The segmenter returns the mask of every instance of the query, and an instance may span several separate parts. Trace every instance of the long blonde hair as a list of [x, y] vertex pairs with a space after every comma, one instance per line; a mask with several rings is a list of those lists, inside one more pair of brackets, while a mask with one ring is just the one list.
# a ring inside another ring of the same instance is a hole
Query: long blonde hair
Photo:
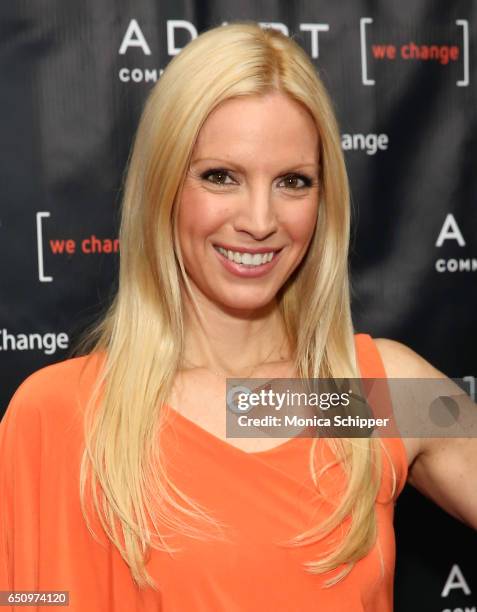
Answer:
[[[80, 493], [83, 515], [92, 534], [86, 507], [86, 493], [91, 490], [95, 509], [108, 537], [118, 548], [138, 586], [157, 586], [144, 567], [151, 548], [172, 552], [158, 526], [158, 521], [192, 538], [223, 537], [223, 524], [184, 491], [180, 491], [169, 477], [157, 438], [167, 418], [166, 403], [184, 350], [184, 324], [180, 280], [189, 287], [175, 233], [178, 202], [195, 141], [206, 118], [219, 103], [236, 96], [262, 95], [278, 90], [306, 107], [315, 121], [320, 136], [320, 202], [316, 228], [306, 256], [277, 295], [279, 310], [294, 348], [295, 369], [300, 377], [358, 378], [348, 276], [348, 249], [350, 225], [349, 187], [336, 120], [329, 97], [307, 54], [296, 42], [273, 29], [263, 29], [255, 22], [243, 21], [209, 29], [191, 42], [171, 61], [147, 99], [128, 164], [121, 215], [119, 287], [108, 310], [76, 347], [76, 353], [104, 354], [104, 362], [84, 413], [85, 448], [81, 463]], [[287, 545], [302, 546], [321, 540], [350, 515], [352, 519], [348, 534], [332, 552], [305, 564], [305, 571], [321, 574], [345, 564], [343, 571], [326, 583], [327, 587], [346, 577], [356, 561], [368, 553], [377, 539], [375, 504], [381, 477], [381, 461], [377, 438], [329, 440], [345, 472], [347, 486], [335, 510], [320, 524], [294, 538]], [[316, 472], [316, 437], [310, 448], [309, 469], [318, 489], [320, 473]], [[191, 526], [192, 520], [199, 520], [205, 529]], [[155, 527], [152, 533], [148, 530], [148, 516]], [[213, 533], [206, 534], [205, 527], [213, 526]]]

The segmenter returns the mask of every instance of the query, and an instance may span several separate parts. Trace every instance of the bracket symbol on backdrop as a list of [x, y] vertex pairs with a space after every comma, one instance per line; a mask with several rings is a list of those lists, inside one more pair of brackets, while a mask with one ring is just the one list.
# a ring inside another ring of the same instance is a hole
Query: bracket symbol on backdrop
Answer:
[[[362, 17], [360, 20], [360, 39], [361, 61], [361, 68], [362, 84], [368, 86], [375, 86], [375, 80], [368, 77], [367, 53], [366, 36], [366, 26], [373, 23], [373, 19], [369, 17]], [[455, 82], [458, 87], [468, 86], [470, 81], [469, 76], [469, 36], [468, 19], [457, 19], [455, 22], [457, 26], [462, 27], [463, 70], [463, 78]]]

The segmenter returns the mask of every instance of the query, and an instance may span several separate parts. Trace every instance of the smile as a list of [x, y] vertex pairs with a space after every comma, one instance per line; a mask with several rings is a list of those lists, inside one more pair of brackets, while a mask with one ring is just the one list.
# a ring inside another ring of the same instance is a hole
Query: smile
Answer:
[[262, 253], [257, 253], [237, 251], [233, 251], [217, 245], [213, 245], [214, 250], [218, 257], [219, 261], [228, 272], [236, 277], [248, 279], [257, 279], [270, 273], [275, 267], [281, 258], [284, 247], [277, 250], [273, 250]]
[[265, 253], [257, 254], [259, 253], [240, 252], [228, 250], [218, 246], [214, 246], [214, 248], [230, 261], [247, 266], [255, 267], [260, 266], [271, 261], [277, 252], [276, 251], [272, 251]]

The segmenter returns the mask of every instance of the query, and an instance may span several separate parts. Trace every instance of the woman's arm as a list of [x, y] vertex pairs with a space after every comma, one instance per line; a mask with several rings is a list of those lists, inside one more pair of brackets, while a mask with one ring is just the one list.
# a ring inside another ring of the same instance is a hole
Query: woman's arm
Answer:
[[[454, 517], [477, 530], [477, 439], [474, 434], [477, 420], [477, 405], [462, 393], [459, 400], [467, 415], [466, 425], [469, 425], [469, 416], [473, 423], [473, 437], [420, 437], [413, 440], [415, 454], [409, 468], [408, 482]], [[450, 380], [441, 372], [406, 345], [389, 339], [380, 338], [375, 340], [383, 361], [388, 378], [410, 378]], [[419, 414], [420, 407], [416, 406], [415, 415]], [[416, 422], [416, 432], [419, 427]]]

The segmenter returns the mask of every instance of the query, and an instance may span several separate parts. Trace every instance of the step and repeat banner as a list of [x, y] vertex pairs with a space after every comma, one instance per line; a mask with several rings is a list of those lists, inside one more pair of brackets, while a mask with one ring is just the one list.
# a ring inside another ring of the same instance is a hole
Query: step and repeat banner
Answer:
[[[467, 1], [384, 0], [372, 3], [356, 0], [250, 1], [134, 0], [85, 0], [71, 4], [60, 0], [38, 0], [34, 3], [4, 2], [0, 8], [0, 76], [1, 110], [0, 302], [1, 416], [18, 384], [36, 368], [67, 358], [74, 341], [105, 307], [116, 289], [119, 245], [117, 239], [123, 172], [144, 100], [169, 61], [193, 38], [209, 27], [239, 19], [251, 19], [294, 37], [310, 55], [335, 103], [351, 185], [353, 216], [351, 262], [355, 330], [405, 342], [450, 377], [465, 377], [474, 396], [477, 371], [477, 71], [477, 2]], [[477, 611], [477, 534], [454, 520], [407, 485], [396, 506], [397, 568], [395, 595], [397, 612]]]

